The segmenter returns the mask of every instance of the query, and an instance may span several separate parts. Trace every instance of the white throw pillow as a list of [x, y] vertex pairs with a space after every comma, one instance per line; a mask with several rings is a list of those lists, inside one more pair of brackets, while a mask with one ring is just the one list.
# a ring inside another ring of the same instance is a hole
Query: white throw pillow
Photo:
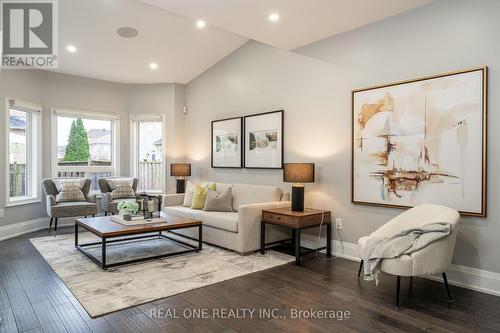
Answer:
[[187, 182], [186, 190], [184, 195], [184, 199], [183, 204], [182, 206], [187, 207], [191, 207], [193, 199], [194, 193], [194, 189], [195, 185], [190, 181]]

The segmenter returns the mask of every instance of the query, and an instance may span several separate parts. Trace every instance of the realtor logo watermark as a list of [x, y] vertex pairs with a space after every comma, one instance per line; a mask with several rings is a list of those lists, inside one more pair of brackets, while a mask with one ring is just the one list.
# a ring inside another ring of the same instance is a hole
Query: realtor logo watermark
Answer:
[[0, 36], [2, 48], [1, 57], [1, 67], [12, 69], [27, 69], [31, 68], [52, 69], [58, 69], [58, 21], [57, 0], [3, 0], [1, 4], [2, 31]]

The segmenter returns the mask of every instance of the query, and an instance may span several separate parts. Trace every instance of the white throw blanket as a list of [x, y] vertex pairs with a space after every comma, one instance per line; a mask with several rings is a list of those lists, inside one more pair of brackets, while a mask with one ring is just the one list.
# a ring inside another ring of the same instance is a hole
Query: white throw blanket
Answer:
[[364, 270], [364, 280], [370, 281], [375, 280], [378, 286], [378, 277], [380, 273], [380, 264], [383, 259], [397, 258], [403, 255], [407, 255], [417, 251], [425, 247], [431, 243], [447, 236], [451, 234], [453, 226], [448, 223], [432, 223], [423, 226], [404, 230], [393, 236], [385, 238], [371, 238], [367, 240], [364, 252], [363, 262]]

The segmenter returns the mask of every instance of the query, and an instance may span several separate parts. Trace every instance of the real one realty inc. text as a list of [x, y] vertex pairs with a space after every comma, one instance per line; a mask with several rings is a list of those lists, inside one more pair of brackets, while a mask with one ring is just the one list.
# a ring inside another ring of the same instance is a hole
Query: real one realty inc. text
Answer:
[[230, 308], [223, 307], [219, 308], [186, 308], [181, 310], [177, 309], [149, 309], [149, 318], [170, 319], [186, 318], [189, 319], [320, 319], [343, 320], [351, 318], [351, 312], [347, 310], [319, 309], [297, 309], [293, 308], [284, 310], [277, 308]]

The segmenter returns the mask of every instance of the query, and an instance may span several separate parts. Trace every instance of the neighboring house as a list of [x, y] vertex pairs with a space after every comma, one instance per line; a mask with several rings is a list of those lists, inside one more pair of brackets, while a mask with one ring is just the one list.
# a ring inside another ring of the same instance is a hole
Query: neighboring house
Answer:
[[161, 161], [162, 159], [162, 145], [163, 141], [161, 138], [159, 139], [153, 143], [153, 147], [155, 147], [149, 153], [148, 151], [149, 159], [147, 160], [156, 161]]
[[[90, 129], [87, 133], [89, 143], [90, 153], [90, 157], [92, 161], [109, 161], [111, 154], [111, 131], [104, 129]], [[58, 146], [57, 153], [59, 160], [64, 160], [65, 154], [66, 146]]]
[[[104, 132], [108, 132], [100, 137], [89, 138], [90, 154], [92, 161], [109, 161], [111, 156], [111, 135], [109, 130]], [[90, 132], [95, 130], [91, 130]]]

